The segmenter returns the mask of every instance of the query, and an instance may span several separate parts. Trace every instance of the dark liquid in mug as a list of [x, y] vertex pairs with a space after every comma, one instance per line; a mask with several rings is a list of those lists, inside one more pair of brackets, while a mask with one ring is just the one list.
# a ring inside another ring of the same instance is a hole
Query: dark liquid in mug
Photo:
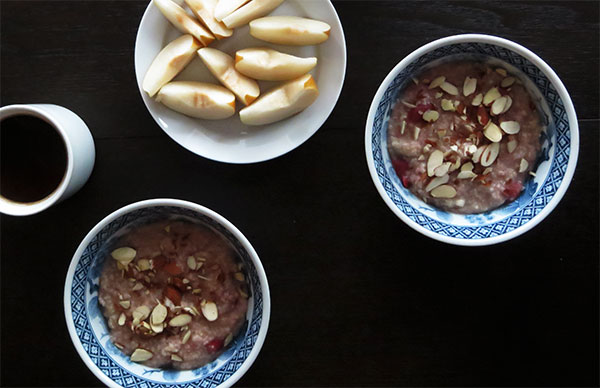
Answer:
[[67, 153], [64, 141], [61, 136], [52, 125], [41, 119], [32, 116], [20, 115], [7, 118], [0, 122], [0, 195], [7, 199], [17, 202], [26, 203], [39, 201], [50, 195], [60, 184], [65, 174], [67, 166]]

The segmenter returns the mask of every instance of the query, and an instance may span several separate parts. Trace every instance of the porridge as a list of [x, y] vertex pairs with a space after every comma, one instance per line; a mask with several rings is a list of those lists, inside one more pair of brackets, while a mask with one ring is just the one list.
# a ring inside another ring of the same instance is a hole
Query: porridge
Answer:
[[152, 367], [182, 369], [194, 369], [215, 360], [223, 351], [244, 323], [248, 304], [248, 289], [242, 267], [234, 251], [223, 238], [205, 226], [182, 221], [163, 221], [138, 227], [119, 239], [106, 259], [100, 278], [99, 301], [108, 325], [112, 342], [134, 361]]
[[540, 136], [544, 129], [540, 115], [529, 93], [519, 80], [502, 69], [478, 61], [454, 60], [431, 68], [425, 71], [401, 92], [391, 114], [388, 130], [388, 149], [393, 166], [403, 185], [423, 201], [446, 211], [466, 214], [479, 213], [491, 210], [517, 198], [521, 192], [541, 149]]

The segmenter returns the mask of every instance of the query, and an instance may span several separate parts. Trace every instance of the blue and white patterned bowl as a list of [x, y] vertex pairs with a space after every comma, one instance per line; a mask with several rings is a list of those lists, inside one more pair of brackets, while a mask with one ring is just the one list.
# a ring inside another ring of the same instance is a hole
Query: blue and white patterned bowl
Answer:
[[[576, 114], [567, 90], [553, 70], [539, 57], [527, 49], [511, 41], [493, 36], [476, 34], [452, 36], [434, 41], [416, 50], [401, 61], [387, 76], [376, 93], [370, 108], [366, 125], [365, 142], [367, 161], [373, 181], [382, 198], [395, 214], [412, 228], [429, 237], [451, 244], [472, 246], [494, 244], [514, 238], [535, 226], [551, 212], [565, 193], [575, 170], [579, 146], [579, 134]], [[393, 168], [387, 149], [387, 129], [391, 111], [400, 91], [407, 82], [412, 82], [410, 76], [426, 66], [451, 57], [469, 57], [482, 58], [493, 65], [501, 66], [516, 74], [533, 95], [546, 120], [547, 130], [542, 140], [542, 153], [535, 170], [536, 176], [528, 181], [522, 194], [514, 201], [489, 212], [473, 215], [461, 215], [442, 211], [421, 201], [402, 185]]]
[[[82, 241], [73, 258], [67, 274], [64, 295], [65, 316], [70, 335], [76, 349], [87, 366], [105, 385], [112, 387], [150, 388], [155, 387], [183, 388], [200, 387], [228, 387], [235, 383], [249, 368], [256, 358], [265, 339], [270, 315], [270, 295], [265, 273], [257, 254], [249, 242], [237, 228], [219, 214], [194, 203], [172, 199], [154, 199], [135, 203], [117, 210], [98, 223]], [[147, 367], [130, 361], [110, 340], [108, 328], [98, 304], [99, 277], [107, 244], [111, 239], [117, 237], [135, 225], [166, 218], [187, 220], [204, 224], [218, 232], [234, 247], [248, 272], [248, 281], [251, 291], [246, 322], [237, 336], [233, 340], [226, 351], [215, 361], [198, 369], [186, 371], [165, 370]]]

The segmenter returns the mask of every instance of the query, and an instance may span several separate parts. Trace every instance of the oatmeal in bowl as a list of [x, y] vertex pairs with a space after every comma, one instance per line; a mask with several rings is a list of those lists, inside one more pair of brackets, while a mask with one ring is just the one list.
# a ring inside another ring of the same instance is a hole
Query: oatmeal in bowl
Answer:
[[568, 187], [576, 166], [579, 144], [577, 117], [567, 90], [552, 69], [534, 53], [512, 41], [488, 35], [468, 34], [443, 38], [425, 45], [405, 57], [385, 78], [372, 101], [366, 124], [365, 147], [368, 167], [376, 188], [389, 208], [410, 227], [427, 236], [446, 243], [469, 246], [494, 244], [514, 238], [535, 226], [549, 214], [561, 199]]
[[270, 298], [266, 275], [257, 254], [242, 233], [224, 218], [211, 210], [190, 202], [171, 199], [154, 199], [131, 204], [114, 212], [98, 223], [83, 240], [75, 254], [67, 275], [64, 298], [65, 314], [70, 335], [76, 349], [87, 366], [105, 384], [112, 387], [134, 387], [147, 384], [157, 387], [215, 386], [228, 387], [235, 383], [249, 368], [256, 358], [265, 339], [270, 313]]

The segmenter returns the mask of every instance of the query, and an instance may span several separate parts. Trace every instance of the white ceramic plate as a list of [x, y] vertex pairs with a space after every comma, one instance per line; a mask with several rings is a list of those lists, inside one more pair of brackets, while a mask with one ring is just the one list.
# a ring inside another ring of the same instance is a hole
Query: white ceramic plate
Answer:
[[[317, 83], [320, 93], [316, 102], [304, 111], [288, 119], [268, 125], [253, 127], [242, 124], [237, 113], [227, 120], [213, 121], [191, 118], [171, 110], [150, 98], [141, 88], [143, 78], [153, 59], [166, 44], [181, 35], [163, 16], [151, 2], [143, 15], [138, 31], [135, 48], [135, 72], [140, 93], [151, 115], [159, 125], [171, 138], [191, 152], [216, 161], [232, 163], [254, 163], [278, 157], [301, 145], [319, 129], [331, 113], [341, 92], [346, 70], [346, 48], [343, 30], [335, 9], [329, 0], [287, 0], [270, 15], [291, 15], [307, 17], [324, 21], [331, 26], [330, 38], [321, 45], [300, 47], [275, 45], [250, 37], [248, 25], [236, 29], [232, 37], [221, 41], [215, 41], [210, 46], [232, 55], [239, 49], [264, 46], [297, 56], [317, 56], [318, 64], [311, 72]], [[197, 56], [174, 80], [190, 80], [220, 84], [210, 73]], [[272, 82], [258, 82], [263, 93], [278, 83]], [[237, 112], [244, 106], [237, 100]]]

